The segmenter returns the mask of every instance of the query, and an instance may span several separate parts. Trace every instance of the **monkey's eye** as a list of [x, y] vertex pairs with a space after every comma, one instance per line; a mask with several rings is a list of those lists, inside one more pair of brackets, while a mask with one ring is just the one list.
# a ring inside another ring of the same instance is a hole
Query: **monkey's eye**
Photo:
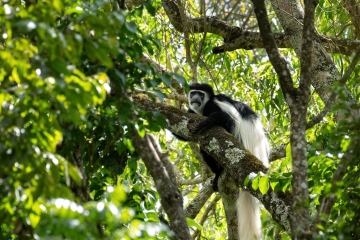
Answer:
[[196, 95], [197, 95], [202, 99], [203, 99], [205, 94], [202, 92], [197, 91], [193, 91], [191, 92], [190, 93], [190, 97], [192, 98]]

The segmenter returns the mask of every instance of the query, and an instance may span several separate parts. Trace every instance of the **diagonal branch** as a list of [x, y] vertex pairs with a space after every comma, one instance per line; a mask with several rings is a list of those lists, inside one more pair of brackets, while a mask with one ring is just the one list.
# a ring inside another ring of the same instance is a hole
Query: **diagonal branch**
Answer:
[[[146, 134], [144, 138], [141, 138], [135, 130], [132, 135], [132, 141], [137, 152], [143, 161], [154, 180], [158, 192], [161, 197], [161, 203], [170, 220], [170, 227], [175, 234], [175, 239], [180, 240], [184, 239], [185, 240], [190, 239], [190, 234], [183, 208], [182, 197], [174, 181], [173, 174], [168, 172], [169, 169], [163, 164], [168, 159], [162, 158], [159, 154], [160, 147], [158, 147], [153, 138]], [[169, 161], [168, 167], [171, 163]]]
[[210, 180], [208, 180], [203, 187], [199, 192], [195, 198], [189, 203], [185, 210], [185, 213], [186, 217], [193, 219], [195, 218], [200, 211], [201, 209], [208, 200], [210, 197], [214, 192], [212, 188], [212, 184]]

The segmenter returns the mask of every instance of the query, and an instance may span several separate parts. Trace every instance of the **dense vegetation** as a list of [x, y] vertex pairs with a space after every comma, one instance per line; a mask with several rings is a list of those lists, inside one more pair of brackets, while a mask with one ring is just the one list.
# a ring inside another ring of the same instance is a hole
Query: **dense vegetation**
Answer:
[[[225, 215], [229, 206], [225, 196], [234, 197], [228, 192], [212, 193], [210, 181], [213, 175], [200, 160], [197, 144], [177, 141], [168, 130], [183, 132], [190, 126], [175, 128], [183, 119], [193, 118], [178, 110], [185, 110], [187, 84], [192, 81], [207, 82], [219, 93], [225, 93], [248, 104], [260, 115], [273, 149], [270, 170], [253, 178], [228, 179], [241, 187], [247, 187], [266, 206], [262, 209], [263, 239], [290, 239], [293, 235], [305, 239], [360, 239], [360, 124], [359, 111], [360, 87], [359, 82], [360, 68], [357, 62], [360, 56], [360, 2], [355, 0], [333, 1], [327, 0], [302, 2], [295, 0], [246, 1], [194, 1], [166, 0], [144, 1], [80, 0], [28, 1], [6, 0], [0, 4], [0, 239], [102, 239], [187, 239], [180, 232], [190, 233], [193, 239], [223, 239], [232, 234], [227, 227]], [[290, 216], [284, 217], [284, 212], [270, 211], [270, 201], [279, 198], [283, 203], [272, 207], [283, 207]], [[192, 135], [195, 143], [205, 143], [201, 137]], [[271, 21], [260, 14], [263, 6]], [[260, 172], [251, 165], [247, 172]], [[166, 173], [156, 173], [156, 169], [166, 169]], [[257, 161], [246, 155], [244, 161]], [[300, 13], [305, 5], [305, 19]], [[170, 199], [166, 192], [176, 193]], [[310, 10], [317, 4], [313, 16]], [[191, 229], [182, 226], [186, 222]], [[161, 183], [168, 183], [165, 189]]]

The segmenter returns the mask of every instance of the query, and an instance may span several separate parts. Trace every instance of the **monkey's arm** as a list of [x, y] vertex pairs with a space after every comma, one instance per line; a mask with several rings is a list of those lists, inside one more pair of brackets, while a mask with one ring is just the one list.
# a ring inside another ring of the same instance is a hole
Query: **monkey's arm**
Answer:
[[195, 132], [203, 132], [208, 129], [216, 125], [222, 126], [227, 132], [231, 133], [232, 128], [235, 124], [234, 119], [227, 113], [223, 111], [217, 111], [219, 112], [214, 112], [209, 115], [206, 119], [198, 124], [195, 128]]

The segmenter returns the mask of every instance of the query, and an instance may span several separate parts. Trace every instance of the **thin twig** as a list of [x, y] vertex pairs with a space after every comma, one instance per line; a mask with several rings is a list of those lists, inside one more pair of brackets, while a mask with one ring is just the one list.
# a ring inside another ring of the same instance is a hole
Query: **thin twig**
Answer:
[[183, 27], [184, 36], [185, 38], [186, 58], [192, 70], [192, 78], [193, 82], [197, 82], [197, 66], [194, 62], [191, 56], [190, 41], [189, 34], [189, 30], [187, 21], [187, 17], [183, 6], [181, 0], [177, 0], [177, 4], [179, 9], [181, 19]]

